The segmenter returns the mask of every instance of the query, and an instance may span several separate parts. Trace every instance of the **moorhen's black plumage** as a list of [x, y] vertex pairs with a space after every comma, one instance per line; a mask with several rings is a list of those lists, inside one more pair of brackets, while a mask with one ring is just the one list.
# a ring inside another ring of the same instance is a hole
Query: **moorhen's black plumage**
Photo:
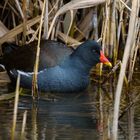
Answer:
[[[89, 40], [78, 46], [76, 50], [72, 50], [72, 49], [67, 47], [63, 44], [62, 43], [50, 40], [41, 40], [40, 49], [39, 71], [38, 72], [38, 86], [40, 91], [63, 92], [69, 92], [80, 91], [84, 89], [88, 86], [89, 80], [89, 75], [90, 69], [98, 63], [102, 62], [103, 63], [111, 66], [111, 64], [101, 51], [101, 47], [97, 42], [93, 40]], [[19, 72], [21, 76], [21, 82], [20, 80], [21, 86], [22, 86], [26, 88], [31, 88], [32, 86], [32, 81], [34, 62], [35, 64], [36, 51], [37, 41], [35, 41], [30, 44], [25, 46], [19, 47], [17, 45], [13, 44], [7, 44], [7, 43], [3, 45], [3, 51], [4, 55], [3, 56], [0, 60], [0, 64], [3, 64], [8, 72], [8, 73], [12, 80], [16, 81], [16, 79]]]

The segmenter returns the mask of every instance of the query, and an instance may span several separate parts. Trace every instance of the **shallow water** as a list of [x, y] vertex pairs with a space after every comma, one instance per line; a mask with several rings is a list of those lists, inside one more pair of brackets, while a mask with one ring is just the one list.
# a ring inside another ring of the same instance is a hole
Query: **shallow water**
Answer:
[[[81, 93], [76, 94], [53, 94], [49, 93], [45, 94], [42, 93], [39, 100], [34, 103], [29, 93], [23, 96], [20, 96], [18, 108], [18, 114], [17, 118], [15, 139], [19, 140], [21, 132], [23, 115], [24, 111], [27, 110], [27, 122], [25, 132], [24, 139], [29, 140], [91, 140], [106, 140], [110, 138], [112, 122], [113, 106], [113, 96], [115, 89], [116, 82], [111, 79], [110, 82], [102, 87], [99, 86], [99, 84], [95, 85], [91, 84], [88, 90]], [[135, 102], [135, 106], [133, 106], [124, 113], [125, 108], [131, 103], [126, 102], [126, 96], [122, 98], [120, 109], [121, 108], [120, 114], [125, 113], [119, 122], [119, 140], [140, 140], [140, 104], [139, 105], [140, 99]], [[11, 133], [13, 113], [14, 98], [6, 101], [0, 101], [0, 140], [9, 140], [11, 137]], [[140, 90], [140, 77], [136, 74], [131, 91], [134, 99], [138, 94]], [[6, 85], [1, 85], [0, 94], [6, 94], [8, 91]]]

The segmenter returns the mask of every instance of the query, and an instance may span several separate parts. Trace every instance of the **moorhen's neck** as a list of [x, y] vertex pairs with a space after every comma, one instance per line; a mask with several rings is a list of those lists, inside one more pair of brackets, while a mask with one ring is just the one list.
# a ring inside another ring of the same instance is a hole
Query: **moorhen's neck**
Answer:
[[[92, 67], [96, 65], [98, 63], [94, 62], [96, 63], [92, 62], [91, 61], [91, 60], [85, 58], [83, 59], [84, 58], [77, 55], [74, 55], [74, 53], [71, 55], [70, 55], [66, 63], [68, 64], [68, 67], [75, 68], [77, 68], [80, 72], [81, 70], [84, 74], [88, 75]], [[66, 67], [66, 64], [65, 65]]]
[[[82, 70], [85, 71], [86, 73], [89, 74], [89, 72], [90, 72], [91, 68], [97, 64], [96, 62], [93, 61], [88, 59], [88, 58], [85, 57], [84, 59], [83, 57], [78, 57], [78, 56], [72, 56], [72, 60], [74, 64], [76, 62], [76, 66], [79, 67]], [[79, 65], [77, 65], [79, 61]], [[77, 61], [77, 62], [76, 62]]]

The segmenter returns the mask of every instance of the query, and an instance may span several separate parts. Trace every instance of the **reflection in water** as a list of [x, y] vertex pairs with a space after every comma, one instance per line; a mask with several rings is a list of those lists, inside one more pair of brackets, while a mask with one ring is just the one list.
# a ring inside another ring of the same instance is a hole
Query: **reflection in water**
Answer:
[[[31, 111], [32, 129], [33, 129], [31, 133], [34, 138], [32, 139], [66, 139], [92, 139], [97, 137], [96, 130], [96, 122], [95, 111], [96, 113], [95, 107], [86, 103], [89, 103], [89, 98], [87, 95], [83, 95], [75, 99], [75, 96], [64, 96], [63, 98], [61, 94], [61, 99], [56, 100], [56, 101], [40, 99], [36, 106], [32, 106]], [[25, 107], [24, 103], [20, 104], [20, 108], [21, 108]], [[27, 123], [27, 127], [31, 127], [30, 126], [28, 122], [30, 120], [29, 117]], [[29, 108], [29, 104], [27, 104], [26, 108]], [[30, 134], [28, 133], [27, 137], [30, 137]]]
[[[20, 99], [18, 111], [17, 126], [16, 131], [17, 129], [16, 137], [18, 140], [21, 129], [23, 112], [28, 109], [27, 122], [25, 134], [26, 139], [34, 139], [32, 140], [41, 139], [49, 139], [47, 140], [54, 139], [84, 139], [97, 139], [98, 135], [96, 127], [97, 123], [96, 118], [96, 109], [91, 99], [87, 93], [82, 93], [78, 95], [77, 94], [65, 95], [59, 94], [61, 95], [53, 95], [49, 98], [42, 95], [38, 102], [34, 103], [32, 101], [31, 97], [21, 97]], [[0, 123], [4, 124], [0, 126], [0, 135], [1, 135], [3, 139], [8, 139], [10, 138], [10, 134], [12, 122], [13, 105], [13, 101], [12, 99], [12, 103], [6, 102], [1, 105], [4, 105], [0, 107]]]
[[[18, 112], [17, 124], [16, 131], [16, 139], [19, 140], [20, 136], [23, 116], [24, 111], [26, 110], [28, 111], [27, 115], [27, 119], [25, 133], [25, 139], [30, 140], [87, 140], [105, 140], [110, 139], [111, 134], [112, 120], [114, 98], [113, 94], [115, 90], [115, 82], [111, 80], [111, 84], [107, 84], [103, 87], [99, 87], [99, 84], [90, 87], [88, 92], [86, 91], [82, 93], [78, 94], [44, 94], [42, 93], [39, 100], [33, 103], [31, 96], [28, 95], [20, 97]], [[140, 127], [140, 106], [138, 102], [136, 102], [136, 106], [132, 106], [128, 109], [126, 111], [122, 117], [119, 122], [119, 140], [139, 140], [140, 134], [139, 135]], [[0, 101], [0, 140], [6, 140], [10, 139], [10, 134], [12, 125], [13, 109], [13, 105], [14, 99], [6, 101]], [[131, 92], [133, 96], [126, 99], [126, 95], [123, 94], [121, 102], [120, 110], [120, 114], [122, 114], [126, 108], [133, 100], [140, 90], [140, 86], [135, 84], [134, 88], [132, 88]], [[3, 86], [0, 90], [0, 94], [7, 93], [7, 87]], [[136, 81], [140, 82], [137, 76]]]

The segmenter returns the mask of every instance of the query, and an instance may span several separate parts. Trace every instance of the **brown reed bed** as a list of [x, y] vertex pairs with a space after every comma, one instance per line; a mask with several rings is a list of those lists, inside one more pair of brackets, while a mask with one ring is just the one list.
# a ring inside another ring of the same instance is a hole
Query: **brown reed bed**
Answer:
[[39, 57], [40, 48], [39, 47], [41, 38], [57, 40], [61, 41], [67, 44], [72, 46], [76, 46], [82, 42], [88, 39], [96, 39], [101, 38], [101, 43], [104, 53], [109, 56], [115, 66], [118, 60], [122, 60], [121, 68], [117, 86], [116, 91], [116, 95], [114, 103], [113, 136], [112, 134], [112, 139], [117, 140], [118, 113], [119, 114], [120, 99], [124, 80], [124, 76], [126, 83], [130, 84], [133, 79], [133, 74], [135, 67], [137, 67], [136, 63], [139, 59], [138, 52], [140, 49], [140, 33], [139, 31], [140, 27], [139, 8], [140, 4], [138, 0], [113, 0], [115, 1], [107, 0], [76, 0], [72, 1], [68, 0], [47, 0], [49, 1], [37, 0], [32, 1], [24, 0], [23, 1], [17, 0], [7, 0], [0, 2], [0, 10], [2, 11], [0, 14], [0, 44], [1, 44], [7, 41], [11, 42], [15, 41], [18, 45], [27, 44], [34, 40], [38, 40], [38, 48], [36, 56], [36, 61], [34, 69], [35, 73], [33, 83], [33, 88], [34, 94], [37, 90], [37, 76]]

